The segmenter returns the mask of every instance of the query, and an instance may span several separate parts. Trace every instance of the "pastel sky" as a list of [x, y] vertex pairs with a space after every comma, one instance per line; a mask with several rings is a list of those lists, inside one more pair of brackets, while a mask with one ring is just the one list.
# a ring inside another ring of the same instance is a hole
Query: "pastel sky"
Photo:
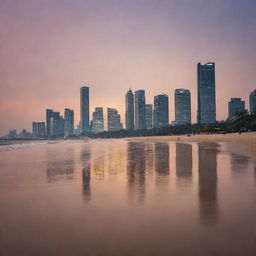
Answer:
[[163, 92], [170, 96], [170, 119], [174, 120], [174, 88], [189, 88], [192, 93], [192, 103], [193, 121], [196, 121], [196, 66], [197, 62], [216, 61], [217, 111], [217, 119], [225, 119], [227, 115], [227, 103], [230, 97], [243, 97], [248, 105], [248, 94], [256, 88], [256, 0], [108, 0], [0, 0], [0, 135], [6, 134], [9, 129], [20, 129], [25, 128], [31, 131], [31, 121], [45, 121], [45, 108], [51, 108], [62, 113], [65, 107], [74, 109], [76, 124], [79, 120], [79, 88], [84, 85], [90, 86], [91, 112], [97, 106], [117, 108], [124, 118], [124, 96], [129, 87], [133, 89], [146, 89], [146, 103], [153, 103], [153, 96]]

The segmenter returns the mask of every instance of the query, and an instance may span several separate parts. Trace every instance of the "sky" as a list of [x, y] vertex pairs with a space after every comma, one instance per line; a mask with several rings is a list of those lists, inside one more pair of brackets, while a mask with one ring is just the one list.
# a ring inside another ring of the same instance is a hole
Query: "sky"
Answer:
[[179, 88], [190, 89], [192, 94], [192, 122], [196, 121], [197, 100], [196, 69], [197, 62], [216, 62], [217, 119], [222, 120], [227, 118], [227, 103], [231, 97], [241, 97], [246, 101], [247, 109], [249, 93], [256, 88], [256, 0], [247, 0], [0, 0], [0, 135], [7, 134], [10, 129], [20, 130], [24, 128], [31, 131], [32, 121], [45, 121], [45, 109], [50, 108], [63, 114], [64, 108], [74, 109], [76, 125], [79, 121], [80, 111], [79, 87], [90, 86], [90, 115], [97, 106], [104, 107], [105, 115], [107, 107], [117, 108], [121, 114], [124, 123], [125, 94], [130, 87], [134, 90], [141, 89], [146, 90], [146, 103], [153, 103], [153, 96], [162, 93], [169, 95], [170, 120], [174, 120], [174, 89]]

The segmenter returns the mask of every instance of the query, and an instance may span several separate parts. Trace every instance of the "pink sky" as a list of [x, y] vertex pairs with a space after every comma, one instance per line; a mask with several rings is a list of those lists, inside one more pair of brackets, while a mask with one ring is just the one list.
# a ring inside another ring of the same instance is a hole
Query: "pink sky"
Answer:
[[31, 129], [31, 121], [45, 121], [45, 108], [51, 108], [62, 113], [65, 107], [74, 109], [76, 124], [79, 120], [79, 88], [85, 85], [90, 87], [91, 115], [95, 106], [110, 107], [117, 108], [120, 112], [124, 123], [124, 96], [130, 86], [133, 90], [145, 89], [147, 103], [153, 103], [153, 96], [163, 92], [170, 96], [170, 120], [174, 120], [174, 89], [179, 88], [191, 89], [193, 121], [196, 121], [196, 66], [197, 62], [216, 61], [217, 116], [218, 120], [227, 118], [227, 103], [231, 97], [242, 97], [248, 105], [249, 93], [256, 88], [256, 50], [256, 32], [255, 3], [248, 0], [242, 1], [228, 0], [224, 1], [152, 0], [123, 1], [119, 0], [100, 1], [64, 0], [32, 0], [16, 1], [0, 0], [0, 54], [1, 58], [0, 69], [0, 135], [6, 134], [9, 129]]

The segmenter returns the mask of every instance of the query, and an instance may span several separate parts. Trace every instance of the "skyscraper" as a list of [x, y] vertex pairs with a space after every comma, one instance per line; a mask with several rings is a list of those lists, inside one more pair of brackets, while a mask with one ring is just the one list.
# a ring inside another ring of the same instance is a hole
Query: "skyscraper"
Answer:
[[215, 63], [210, 62], [203, 65], [200, 64], [202, 63], [198, 63], [197, 67], [197, 71], [198, 101], [198, 110], [197, 115], [198, 123], [201, 124], [206, 124], [215, 123], [216, 121], [216, 106], [215, 85]]
[[32, 131], [33, 139], [38, 139], [45, 138], [46, 136], [46, 131], [45, 122], [33, 122], [32, 125]]
[[71, 136], [74, 135], [74, 111], [70, 109], [67, 109], [66, 107], [64, 114], [64, 123], [65, 137]]
[[153, 108], [152, 104], [147, 104], [145, 105], [146, 111], [146, 129], [152, 129], [153, 127]]
[[46, 109], [46, 131], [48, 138], [50, 135], [50, 118], [53, 117], [53, 110], [51, 109]]
[[130, 88], [126, 94], [125, 98], [126, 108], [126, 129], [129, 130], [134, 130], [134, 95], [131, 89]]
[[154, 97], [154, 126], [155, 128], [159, 128], [165, 126], [169, 124], [169, 111], [168, 96], [164, 94], [161, 94]]
[[84, 86], [80, 88], [80, 114], [81, 128], [81, 132], [84, 134], [88, 133], [90, 131], [89, 120], [89, 87]]
[[230, 102], [228, 104], [228, 117], [230, 118], [235, 117], [236, 114], [243, 112], [245, 112], [245, 101], [242, 101], [241, 98], [231, 98]]
[[115, 131], [123, 129], [123, 126], [121, 122], [120, 121], [120, 115], [119, 115], [117, 110], [112, 108], [108, 108], [107, 110], [108, 120], [108, 131]]
[[59, 112], [52, 112], [51, 115], [49, 124], [50, 126], [50, 137], [57, 138], [65, 137], [64, 136], [64, 119], [60, 114]]
[[256, 88], [255, 90], [251, 92], [249, 98], [250, 108], [250, 112], [254, 112], [256, 109]]
[[185, 89], [176, 89], [175, 92], [175, 123], [178, 124], [190, 124], [191, 122], [191, 94], [189, 90]]
[[142, 129], [146, 129], [146, 118], [145, 101], [145, 91], [143, 90], [139, 90], [135, 91], [135, 129], [138, 130]]
[[104, 130], [104, 125], [103, 108], [101, 107], [96, 107], [94, 112], [93, 113], [92, 128], [92, 132], [95, 133], [103, 132]]

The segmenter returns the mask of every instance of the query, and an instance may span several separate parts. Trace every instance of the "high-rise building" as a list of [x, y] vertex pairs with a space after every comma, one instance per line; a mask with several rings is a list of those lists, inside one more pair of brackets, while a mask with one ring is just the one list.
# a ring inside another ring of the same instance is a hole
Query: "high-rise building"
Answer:
[[241, 113], [241, 112], [245, 112], [245, 101], [242, 101], [241, 98], [231, 98], [230, 102], [228, 102], [228, 117], [231, 118], [236, 116], [234, 115]]
[[64, 132], [65, 137], [71, 136], [74, 135], [74, 111], [70, 109], [68, 109], [66, 108], [64, 112]]
[[145, 91], [143, 90], [138, 90], [136, 91], [135, 92], [135, 129], [137, 130], [146, 129], [146, 117], [145, 100]]
[[84, 134], [88, 133], [90, 131], [89, 118], [89, 87], [84, 86], [80, 88], [80, 114], [81, 128], [81, 132]]
[[64, 119], [60, 114], [59, 112], [53, 112], [51, 117], [50, 118], [50, 137], [56, 138], [60, 138], [64, 137]]
[[189, 90], [185, 89], [176, 89], [175, 92], [175, 124], [191, 124], [191, 94]]
[[52, 109], [46, 109], [46, 132], [48, 137], [51, 136], [50, 131], [50, 118], [53, 117], [53, 113], [54, 113]]
[[169, 109], [168, 96], [164, 94], [161, 94], [154, 97], [154, 126], [155, 128], [159, 128], [165, 126], [169, 124]]
[[34, 139], [42, 139], [46, 137], [47, 136], [46, 131], [45, 122], [33, 122], [32, 124], [32, 128], [33, 134], [32, 132], [33, 138]]
[[93, 113], [92, 128], [91, 128], [93, 133], [97, 133], [105, 131], [104, 130], [104, 125], [103, 108], [101, 107], [96, 107], [94, 112]]
[[250, 108], [250, 112], [254, 112], [256, 109], [256, 88], [255, 90], [251, 92], [249, 98]]
[[108, 131], [115, 131], [123, 129], [123, 126], [121, 122], [120, 121], [120, 115], [119, 115], [117, 110], [112, 108], [108, 108], [107, 110], [108, 122]]
[[152, 129], [153, 127], [153, 108], [152, 104], [147, 104], [145, 105], [146, 111], [146, 129]]
[[131, 89], [129, 89], [129, 90], [126, 94], [125, 98], [126, 108], [126, 129], [129, 130], [134, 130], [134, 95]]
[[197, 75], [198, 97], [198, 110], [197, 115], [198, 123], [201, 124], [206, 124], [215, 123], [216, 121], [216, 106], [215, 85], [215, 63], [210, 62], [203, 65], [200, 63], [198, 63], [197, 68]]

